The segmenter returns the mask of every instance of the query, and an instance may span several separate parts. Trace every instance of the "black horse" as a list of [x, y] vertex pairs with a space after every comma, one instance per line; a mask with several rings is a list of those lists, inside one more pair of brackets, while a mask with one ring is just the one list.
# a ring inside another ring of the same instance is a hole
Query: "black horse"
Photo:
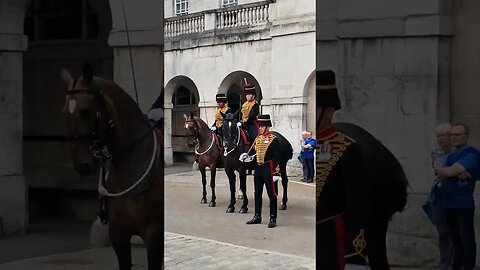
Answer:
[[362, 160], [365, 161], [365, 170], [371, 186], [372, 202], [373, 207], [368, 214], [371, 218], [367, 225], [366, 232], [366, 238], [368, 245], [368, 256], [371, 269], [389, 269], [386, 248], [386, 235], [389, 221], [396, 212], [400, 212], [404, 210], [407, 199], [407, 189], [409, 185], [403, 169], [401, 165], [392, 153], [379, 141], [371, 134], [361, 127], [348, 123], [334, 123], [336, 130], [354, 139], [361, 149]]
[[[236, 180], [235, 171], [239, 171], [240, 181], [240, 188], [244, 196], [242, 207], [239, 213], [246, 213], [248, 209], [247, 207], [248, 201], [246, 193], [246, 172], [247, 166], [253, 166], [239, 161], [240, 154], [250, 151], [250, 155], [254, 154], [254, 149], [249, 144], [245, 144], [243, 130], [237, 126], [238, 111], [233, 114], [224, 115], [222, 131], [224, 139], [223, 144], [223, 150], [222, 157], [224, 161], [225, 171], [229, 179], [231, 195], [231, 201], [229, 206], [227, 209], [227, 213], [232, 213], [235, 209], [235, 184]], [[270, 131], [278, 138], [281, 151], [280, 169], [282, 181], [283, 191], [282, 203], [279, 209], [284, 211], [287, 207], [287, 203], [288, 199], [287, 194], [288, 179], [286, 171], [286, 164], [293, 156], [293, 149], [289, 141], [279, 133], [275, 131]], [[278, 195], [278, 185], [276, 185], [277, 193]]]

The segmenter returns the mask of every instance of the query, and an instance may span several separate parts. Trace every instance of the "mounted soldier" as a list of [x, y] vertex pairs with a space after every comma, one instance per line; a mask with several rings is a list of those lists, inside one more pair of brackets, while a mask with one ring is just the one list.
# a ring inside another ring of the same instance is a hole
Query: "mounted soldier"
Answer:
[[226, 114], [231, 113], [231, 111], [229, 107], [228, 107], [226, 94], [217, 94], [216, 96], [217, 108], [215, 112], [215, 119], [213, 124], [211, 128], [212, 132], [216, 134], [220, 141], [220, 145], [223, 145], [223, 136], [222, 131], [223, 121]]
[[256, 90], [254, 85], [247, 83], [246, 78], [245, 81], [244, 90], [246, 97], [246, 101], [242, 104], [241, 111], [241, 123], [243, 127], [247, 134], [248, 140], [250, 144], [253, 143], [258, 134], [259, 125], [258, 124], [257, 118], [260, 113], [260, 106], [256, 100]]

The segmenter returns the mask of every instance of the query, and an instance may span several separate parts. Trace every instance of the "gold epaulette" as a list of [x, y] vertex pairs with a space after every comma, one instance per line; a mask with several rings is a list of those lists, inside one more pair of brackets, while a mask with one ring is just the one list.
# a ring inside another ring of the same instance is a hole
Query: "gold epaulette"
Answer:
[[[325, 138], [320, 142], [317, 143], [316, 152], [316, 201], [318, 206], [319, 199], [322, 192], [328, 176], [349, 146], [355, 142], [353, 139], [340, 132], [334, 132], [332, 135]], [[321, 146], [325, 147], [329, 147], [329, 153], [327, 153], [331, 156], [327, 159], [323, 159], [319, 158]]]
[[255, 141], [255, 147], [257, 163], [261, 165], [265, 163], [265, 156], [269, 146], [273, 141], [276, 137], [276, 136], [270, 133], [267, 136], [261, 135], [258, 136]]
[[241, 112], [242, 114], [242, 121], [245, 122], [246, 122], [253, 107], [257, 102], [255, 99], [253, 102], [251, 102], [247, 101], [242, 104]]
[[222, 112], [224, 115], [229, 108], [226, 106], [222, 108], [217, 108], [217, 110], [215, 112], [215, 124], [217, 128], [218, 128], [222, 127], [223, 123], [223, 118], [221, 114]]

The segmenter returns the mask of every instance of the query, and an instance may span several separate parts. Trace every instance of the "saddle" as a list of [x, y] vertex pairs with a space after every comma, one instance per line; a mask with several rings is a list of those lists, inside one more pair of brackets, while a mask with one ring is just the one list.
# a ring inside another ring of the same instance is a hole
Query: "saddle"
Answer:
[[253, 140], [252, 139], [249, 133], [242, 127], [240, 130], [240, 133], [243, 140], [244, 144], [249, 145], [250, 145]]

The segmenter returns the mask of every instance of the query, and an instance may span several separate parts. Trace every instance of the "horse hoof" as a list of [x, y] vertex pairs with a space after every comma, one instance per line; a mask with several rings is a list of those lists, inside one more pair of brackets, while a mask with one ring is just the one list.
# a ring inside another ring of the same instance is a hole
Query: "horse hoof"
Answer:
[[226, 211], [226, 213], [233, 213], [235, 209], [234, 207], [228, 207]]
[[203, 198], [202, 197], [201, 204], [206, 204], [207, 203], [207, 199]]
[[242, 207], [239, 212], [240, 213], [247, 213], [248, 212], [248, 208], [244, 207]]
[[287, 209], [287, 205], [285, 204], [281, 204], [281, 207], [280, 205], [279, 210], [286, 210]]
[[216, 205], [216, 203], [212, 201], [211, 201], [209, 205], [209, 207], [215, 207]]

